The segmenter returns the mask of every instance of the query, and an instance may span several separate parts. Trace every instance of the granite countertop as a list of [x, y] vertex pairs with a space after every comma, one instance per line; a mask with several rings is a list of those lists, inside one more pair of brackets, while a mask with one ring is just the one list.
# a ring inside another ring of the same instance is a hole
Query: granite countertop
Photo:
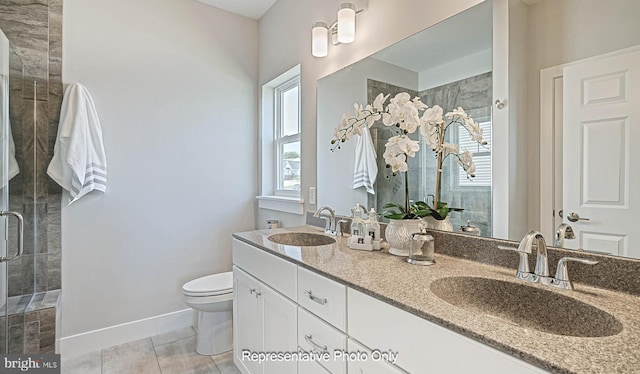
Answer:
[[596, 307], [614, 316], [623, 326], [622, 331], [615, 335], [600, 337], [582, 337], [557, 335], [519, 326], [509, 321], [479, 313], [474, 313], [451, 304], [438, 297], [431, 289], [432, 284], [442, 278], [459, 276], [468, 277], [480, 277], [521, 284], [526, 284], [514, 278], [517, 262], [512, 269], [485, 264], [461, 258], [439, 254], [436, 246], [435, 266], [416, 266], [406, 263], [405, 259], [391, 255], [384, 250], [375, 252], [352, 250], [347, 247], [346, 237], [338, 237], [335, 244], [310, 247], [287, 246], [274, 243], [266, 238], [272, 234], [292, 231], [322, 233], [321, 229], [312, 225], [292, 228], [260, 230], [236, 233], [234, 237], [390, 304], [537, 366], [554, 373], [640, 373], [640, 298], [633, 295], [577, 284], [574, 291], [557, 290], [550, 287], [527, 283], [531, 287], [572, 297], [582, 302]]

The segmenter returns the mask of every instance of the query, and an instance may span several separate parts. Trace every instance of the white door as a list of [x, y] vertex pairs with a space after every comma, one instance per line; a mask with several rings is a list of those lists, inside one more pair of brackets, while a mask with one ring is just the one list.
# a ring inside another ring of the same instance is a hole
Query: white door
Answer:
[[[297, 306], [291, 301], [277, 292], [265, 285], [261, 285], [259, 298], [261, 298], [263, 315], [262, 319], [263, 329], [263, 350], [266, 352], [295, 352], [297, 349]], [[297, 362], [293, 360], [288, 361], [269, 361], [264, 364], [264, 374], [297, 374]]]
[[[640, 167], [640, 51], [636, 51], [585, 61], [564, 68], [563, 163], [563, 201], [564, 221], [572, 226], [578, 240], [566, 241], [564, 245], [625, 256], [640, 257]], [[573, 212], [582, 219], [575, 222], [570, 222], [569, 215]]]
[[233, 331], [234, 329], [234, 360], [236, 364], [244, 374], [256, 374], [260, 372], [257, 361], [243, 359], [243, 351], [254, 352], [262, 352], [261, 339], [261, 328], [260, 324], [261, 320], [260, 301], [257, 295], [258, 289], [258, 281], [248, 275], [234, 266], [233, 272], [234, 276]]

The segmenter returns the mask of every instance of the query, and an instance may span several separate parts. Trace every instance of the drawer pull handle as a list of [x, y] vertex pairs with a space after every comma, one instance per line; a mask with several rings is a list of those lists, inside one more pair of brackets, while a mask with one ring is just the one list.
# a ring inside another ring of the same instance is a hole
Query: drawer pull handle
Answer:
[[327, 346], [325, 345], [320, 345], [316, 343], [312, 340], [312, 335], [310, 334], [306, 334], [305, 336], [305, 340], [315, 348], [324, 352], [328, 350]]
[[257, 289], [253, 288], [249, 290], [250, 292], [250, 294], [252, 294], [256, 292], [256, 290]]
[[310, 299], [315, 302], [321, 304], [319, 305], [324, 305], [327, 303], [327, 299], [325, 298], [320, 298], [316, 296], [313, 295], [311, 290], [306, 290], [305, 293], [309, 298]]

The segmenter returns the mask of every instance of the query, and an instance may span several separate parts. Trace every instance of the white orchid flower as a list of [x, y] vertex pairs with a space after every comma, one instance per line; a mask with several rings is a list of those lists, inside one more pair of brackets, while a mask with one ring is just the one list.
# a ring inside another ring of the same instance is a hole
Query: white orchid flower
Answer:
[[461, 165], [465, 166], [466, 165], [470, 165], [472, 161], [473, 153], [469, 151], [465, 151], [465, 152], [460, 154], [459, 156], [459, 160], [461, 164]]
[[403, 172], [408, 172], [408, 165], [406, 161], [406, 156], [403, 154], [395, 155], [387, 151], [383, 154], [386, 164], [390, 166], [394, 174], [400, 171]]
[[391, 120], [391, 116], [389, 113], [383, 112], [382, 115], [382, 121], [384, 125], [388, 127], [393, 125], [392, 118]]
[[427, 123], [425, 123], [420, 126], [420, 132], [424, 141], [428, 144], [430, 148], [435, 151], [440, 147], [439, 141], [440, 139], [438, 129], [439, 131], [439, 127], [431, 125]]
[[473, 154], [471, 151], [467, 151], [463, 153], [458, 155], [458, 161], [461, 166], [466, 173], [472, 177], [476, 176], [474, 174], [476, 167], [472, 160]]
[[354, 109], [355, 117], [358, 119], [360, 119], [364, 117], [362, 105], [358, 104], [359, 103], [354, 103]]
[[411, 139], [405, 135], [397, 135], [389, 138], [385, 146], [388, 151], [393, 154], [401, 154], [403, 153], [410, 157], [415, 157], [416, 152], [420, 150], [419, 142]]
[[450, 112], [449, 112], [444, 116], [447, 118], [455, 119], [453, 118], [458, 117], [463, 120], [464, 120], [468, 118], [468, 116], [464, 110], [463, 108], [459, 107]]
[[399, 145], [400, 149], [410, 157], [415, 157], [417, 151], [418, 152], [420, 148], [419, 142], [417, 141], [412, 140], [408, 137], [404, 136], [401, 140], [398, 145]]
[[399, 109], [397, 113], [399, 121], [400, 128], [407, 131], [409, 133], [413, 133], [416, 131], [420, 124], [419, 114], [417, 109], [411, 104], [407, 104]]
[[390, 100], [391, 104], [394, 104], [400, 107], [401, 107], [407, 104], [411, 99], [410, 95], [409, 94], [405, 92], [400, 92], [402, 93], [398, 93], [395, 97]]
[[414, 106], [417, 110], [425, 110], [429, 107], [426, 104], [422, 103], [420, 98], [416, 96], [412, 100], [412, 102]]
[[458, 147], [456, 144], [447, 143], [443, 143], [442, 145], [441, 152], [443, 153], [443, 157], [445, 157], [450, 154], [456, 154], [456, 156], [459, 152]]
[[383, 106], [386, 101], [390, 95], [389, 94], [385, 96], [381, 93], [376, 97], [376, 98], [373, 103], [373, 107], [375, 111], [380, 112], [384, 111], [384, 110]]
[[420, 119], [421, 125], [425, 125], [426, 124], [432, 126], [438, 126], [444, 122], [443, 113], [443, 109], [438, 105], [433, 106], [425, 111]]

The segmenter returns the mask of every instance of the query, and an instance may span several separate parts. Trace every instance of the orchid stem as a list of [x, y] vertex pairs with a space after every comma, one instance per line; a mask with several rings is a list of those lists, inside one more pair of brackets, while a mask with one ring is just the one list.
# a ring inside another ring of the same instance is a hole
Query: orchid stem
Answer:
[[[405, 214], [409, 214], [409, 188], [408, 183], [409, 185], [408, 174], [408, 170], [404, 173], [405, 195], [405, 199], [404, 204], [405, 210]], [[408, 157], [405, 153], [406, 162], [408, 163]]]
[[439, 149], [437, 161], [436, 179], [435, 194], [434, 201], [434, 205], [433, 209], [436, 210], [438, 209], [438, 204], [440, 197], [441, 177], [442, 163], [443, 159], [442, 152], [442, 147], [444, 142], [445, 124], [441, 122], [440, 126], [439, 141]]

